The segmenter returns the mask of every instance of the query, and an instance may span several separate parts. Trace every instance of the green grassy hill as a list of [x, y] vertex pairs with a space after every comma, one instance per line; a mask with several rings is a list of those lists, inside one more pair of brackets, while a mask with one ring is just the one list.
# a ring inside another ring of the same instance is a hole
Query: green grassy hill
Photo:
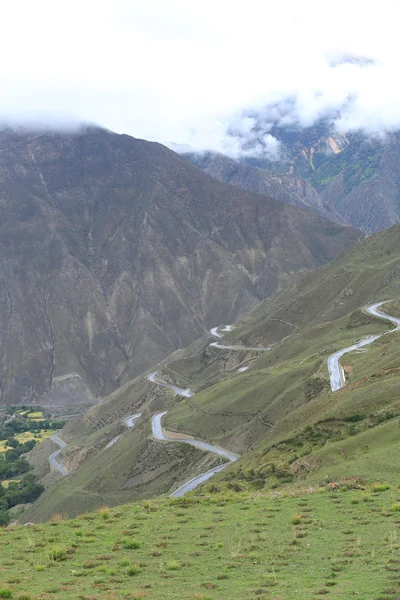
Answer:
[[387, 600], [397, 598], [400, 592], [398, 527], [400, 511], [399, 489], [388, 485], [373, 486], [365, 490], [353, 489], [348, 484], [333, 492], [324, 487], [282, 494], [248, 493], [231, 491], [222, 494], [215, 491], [172, 501], [162, 500], [125, 505], [112, 509], [104, 507], [95, 513], [84, 514], [73, 520], [63, 520], [59, 514], [49, 523], [0, 531], [2, 558], [0, 566], [0, 597], [21, 600], [56, 598], [63, 600], [115, 600], [119, 598], [157, 600], [236, 600], [263, 599], [307, 600], [323, 597], [344, 600]]

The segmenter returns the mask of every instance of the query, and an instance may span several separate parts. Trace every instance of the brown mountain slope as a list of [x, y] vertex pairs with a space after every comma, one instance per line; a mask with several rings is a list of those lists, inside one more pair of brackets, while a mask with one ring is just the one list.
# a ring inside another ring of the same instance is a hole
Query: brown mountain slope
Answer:
[[261, 299], [275, 292], [299, 270], [309, 269], [329, 260], [361, 236], [356, 230], [326, 222], [312, 214], [256, 194], [252, 194], [218, 182], [161, 145], [90, 127], [77, 134], [44, 133], [38, 134], [3, 132], [0, 138], [0, 366], [2, 403], [24, 403], [38, 400], [47, 404], [93, 402], [93, 396], [105, 395], [179, 347], [187, 345], [212, 325], [233, 320], [259, 303]]
[[204, 153], [188, 153], [184, 154], [194, 165], [219, 180], [250, 191], [267, 195], [286, 203], [311, 211], [327, 219], [343, 224], [348, 223], [329, 203], [323, 201], [321, 197], [312, 184], [305, 179], [287, 172], [289, 166], [282, 173], [269, 173], [264, 169], [249, 165], [243, 162], [238, 162], [224, 155], [212, 152]]

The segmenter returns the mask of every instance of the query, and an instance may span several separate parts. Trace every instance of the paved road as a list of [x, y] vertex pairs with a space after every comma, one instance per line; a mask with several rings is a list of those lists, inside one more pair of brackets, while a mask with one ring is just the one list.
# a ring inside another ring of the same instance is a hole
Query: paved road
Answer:
[[154, 383], [161, 386], [166, 387], [171, 389], [178, 395], [186, 397], [190, 397], [194, 395], [193, 394], [190, 389], [183, 389], [177, 386], [162, 381], [155, 378], [158, 372], [159, 371], [155, 371], [147, 376], [147, 379], [153, 383]]
[[[238, 351], [258, 351], [263, 352], [271, 350], [269, 347], [246, 347], [239, 345], [223, 345], [216, 341], [211, 343], [210, 342], [210, 346], [215, 348], [227, 350]], [[210, 334], [215, 337], [220, 338], [225, 337], [218, 332], [219, 327], [215, 327], [210, 330]], [[219, 330], [222, 332], [228, 332], [232, 331], [233, 325], [226, 325]]]
[[[135, 424], [136, 420], [140, 418], [142, 414], [143, 413], [139, 413], [135, 414], [125, 418], [124, 421], [125, 425], [129, 428], [132, 428]], [[106, 445], [105, 449], [107, 449], [111, 447], [118, 442], [121, 436], [122, 435], [119, 435], [115, 437]]]
[[184, 484], [170, 495], [171, 498], [178, 497], [182, 497], [187, 493], [193, 490], [200, 485], [212, 477], [212, 476], [226, 468], [231, 463], [225, 463], [214, 468], [198, 476], [193, 478]]
[[[216, 341], [209, 344], [211, 345], [209, 346], [219, 349], [235, 351], [254, 351], [265, 352], [271, 349], [268, 347], [246, 347], [239, 345], [224, 345]], [[233, 325], [224, 325], [226, 326], [215, 327], [210, 329], [209, 333], [217, 338], [223, 338], [224, 336], [218, 332], [218, 328], [222, 332], [228, 332], [232, 331]], [[239, 368], [238, 372], [242, 372]], [[241, 370], [247, 370], [246, 368]]]
[[196, 439], [190, 439], [175, 437], [173, 439], [166, 437], [162, 429], [161, 420], [168, 411], [163, 411], [152, 416], [152, 432], [155, 439], [160, 441], [179, 442], [187, 443], [200, 449], [208, 451], [223, 457], [229, 461], [197, 476], [187, 482], [171, 494], [171, 497], [179, 497], [192, 490], [205, 481], [228, 466], [232, 462], [236, 461], [239, 457], [239, 455], [224, 449]]
[[106, 445], [105, 449], [107, 449], [111, 447], [116, 443], [117, 443], [121, 436], [119, 435], [114, 438]]
[[129, 428], [133, 427], [135, 425], [135, 421], [139, 418], [141, 417], [142, 413], [138, 413], [125, 418], [124, 421], [125, 425]]
[[54, 435], [49, 438], [60, 447], [60, 448], [51, 454], [48, 459], [51, 467], [56, 469], [64, 476], [69, 474], [68, 470], [59, 463], [56, 459], [60, 453], [62, 449], [66, 446], [66, 443], [59, 438], [55, 433]]
[[213, 336], [218, 338], [222, 338], [224, 336], [218, 333], [218, 327], [213, 327], [215, 328], [210, 329], [209, 333]]
[[396, 330], [400, 330], [400, 318], [393, 317], [388, 315], [383, 312], [378, 310], [378, 306], [379, 307], [388, 302], [388, 301], [384, 302], [379, 302], [375, 304], [371, 305], [366, 308], [366, 311], [371, 314], [378, 317], [383, 318], [390, 321], [394, 324], [396, 325], [395, 331]]
[[[345, 378], [344, 371], [339, 362], [340, 358], [345, 354], [349, 352], [370, 344], [385, 334], [380, 334], [378, 335], [370, 336], [350, 346], [336, 352], [329, 357], [327, 362], [330, 379], [330, 382], [332, 391], [336, 391], [345, 386]], [[379, 302], [366, 307], [366, 312], [377, 317], [384, 318], [390, 321], [396, 325], [395, 331], [400, 329], [400, 319], [388, 315], [378, 310], [378, 307], [382, 306], [383, 302]]]
[[270, 350], [270, 348], [268, 347], [246, 347], [239, 345], [231, 345], [231, 346], [220, 344], [217, 342], [212, 342], [209, 346], [214, 347], [220, 349], [225, 349], [235, 351], [256, 351], [265, 352]]

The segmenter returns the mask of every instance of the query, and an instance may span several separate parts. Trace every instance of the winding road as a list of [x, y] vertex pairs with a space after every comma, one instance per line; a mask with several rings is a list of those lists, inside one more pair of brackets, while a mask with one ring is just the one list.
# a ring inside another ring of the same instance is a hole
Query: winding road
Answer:
[[[199, 485], [203, 483], [238, 459], [239, 455], [219, 447], [210, 444], [201, 440], [175, 437], [169, 438], [164, 434], [161, 423], [162, 417], [168, 412], [166, 411], [152, 415], [152, 432], [154, 439], [161, 441], [178, 442], [187, 443], [198, 448], [219, 455], [228, 461], [193, 478], [184, 484], [170, 495], [172, 497], [179, 497], [194, 489]], [[186, 397], [190, 397], [194, 395], [190, 389], [184, 389], [155, 378], [158, 372], [156, 371], [147, 376], [148, 380], [158, 385], [172, 389], [177, 394]], [[265, 352], [271, 349], [268, 347], [246, 347], [238, 345], [229, 346], [221, 344], [217, 342], [213, 342], [209, 345], [215, 348], [236, 351], [250, 351]], [[224, 335], [218, 332], [219, 327], [213, 327], [209, 332], [212, 336], [220, 339]], [[224, 332], [230, 332], [232, 329], [232, 325], [226, 325], [220, 330]], [[238, 369], [238, 372], [243, 372], [249, 369], [248, 365]]]
[[[246, 347], [239, 345], [229, 345], [231, 346], [221, 344], [216, 341], [209, 344], [212, 347], [220, 349], [236, 351], [256, 351], [265, 352], [271, 349], [268, 347]], [[209, 330], [209, 332], [211, 335], [217, 338], [221, 338], [225, 336], [218, 332], [219, 327], [215, 327]], [[228, 332], [232, 331], [232, 325], [227, 325], [221, 328], [221, 332]]]
[[135, 425], [135, 421], [141, 417], [142, 413], [138, 413], [125, 418], [124, 421], [125, 425], [129, 428], [133, 427]]
[[[187, 437], [179, 437], [179, 434], [173, 434], [173, 437], [168, 437], [164, 432], [161, 421], [167, 411], [163, 411], [152, 416], [151, 424], [153, 438], [159, 441], [186, 443], [222, 457], [228, 461], [189, 480], [172, 493], [169, 497], [180, 497], [192, 490], [240, 458], [237, 454], [197, 439]], [[341, 389], [345, 384], [345, 378], [343, 369], [340, 364], [340, 359], [344, 354], [370, 344], [385, 334], [380, 334], [365, 338], [348, 347], [340, 350], [329, 356], [327, 362], [332, 392]], [[66, 444], [55, 433], [50, 439], [60, 447], [48, 457], [50, 466], [56, 469], [64, 476], [69, 474], [68, 470], [57, 461], [57, 457]], [[190, 389], [184, 389], [156, 378], [158, 371], [147, 374], [147, 379], [154, 384], [171, 389], [178, 395], [188, 398], [194, 395]], [[374, 316], [391, 321], [396, 328], [385, 333], [400, 329], [400, 318], [393, 317], [384, 313], [378, 309], [386, 302], [379, 302], [366, 307], [366, 312]], [[261, 347], [226, 346], [213, 341], [210, 346], [221, 349], [233, 350], [267, 351], [271, 348]], [[141, 417], [143, 413], [138, 413], [124, 418], [124, 423], [128, 428], [132, 428], [137, 420]], [[218, 326], [210, 329], [210, 334], [217, 338], [224, 337], [218, 331]], [[121, 436], [119, 434], [107, 444], [106, 449], [117, 443]], [[230, 324], [220, 330], [228, 333], [233, 328]], [[240, 372], [246, 371], [249, 367], [242, 367], [236, 370]]]
[[222, 338], [223, 336], [223, 335], [218, 333], [218, 327], [213, 327], [215, 328], [210, 329], [209, 333], [213, 336], [218, 338]]
[[172, 390], [178, 395], [186, 397], [190, 397], [194, 395], [193, 392], [192, 393], [190, 389], [184, 389], [169, 383], [158, 380], [155, 379], [156, 375], [157, 375], [158, 371], [156, 371], [146, 376], [148, 377], [146, 378], [151, 382], [161, 386], [166, 387]]
[[235, 351], [254, 351], [265, 352], [270, 350], [270, 348], [268, 347], [246, 347], [239, 345], [231, 345], [231, 346], [220, 344], [217, 342], [213, 342], [209, 344], [211, 345], [209, 346], [220, 349], [225, 349]]
[[161, 441], [186, 443], [198, 448], [218, 455], [224, 458], [228, 461], [193, 478], [186, 482], [171, 494], [170, 497], [180, 497], [190, 491], [194, 490], [197, 486], [211, 478], [215, 474], [221, 471], [239, 458], [239, 455], [224, 449], [196, 439], [181, 438], [174, 436], [174, 438], [170, 438], [166, 436], [162, 428], [161, 420], [168, 411], [163, 411], [152, 416], [152, 432], [154, 439]]
[[[51, 454], [48, 459], [50, 466], [56, 469], [64, 476], [68, 475], [69, 471], [57, 461], [57, 457], [61, 451], [67, 444], [63, 441], [55, 434], [49, 438], [60, 447], [60, 448]], [[129, 428], [133, 427], [137, 419], [141, 417], [142, 413], [138, 413], [125, 418], [124, 421], [125, 425]], [[105, 449], [107, 449], [111, 447], [118, 442], [121, 436], [122, 435], [118, 435], [111, 440], [106, 446]]]
[[61, 448], [55, 451], [50, 455], [48, 459], [51, 467], [56, 469], [64, 476], [69, 474], [68, 470], [59, 463], [56, 459], [58, 455], [59, 455], [61, 451], [67, 444], [63, 441], [55, 434], [49, 438]]
[[[370, 336], [350, 346], [340, 350], [329, 356], [327, 362], [330, 380], [331, 388], [332, 391], [337, 391], [345, 386], [345, 376], [344, 371], [339, 361], [342, 356], [347, 353], [370, 344], [386, 334], [380, 334], [378, 335]], [[378, 310], [385, 302], [379, 302], [365, 308], [366, 312], [374, 316], [388, 320], [397, 326], [393, 329], [385, 333], [389, 333], [396, 330], [400, 330], [400, 319], [395, 317], [390, 316]]]

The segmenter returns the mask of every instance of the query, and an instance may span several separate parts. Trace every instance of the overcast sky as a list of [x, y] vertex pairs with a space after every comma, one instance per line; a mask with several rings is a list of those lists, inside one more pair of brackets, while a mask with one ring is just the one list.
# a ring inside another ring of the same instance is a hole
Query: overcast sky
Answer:
[[40, 120], [54, 123], [76, 121], [93, 122], [118, 132], [164, 143], [176, 142], [200, 149], [213, 149], [239, 157], [246, 143], [255, 136], [254, 126], [261, 127], [267, 152], [274, 153], [275, 141], [267, 132], [271, 124], [281, 122], [311, 125], [318, 117], [335, 114], [335, 125], [342, 130], [358, 128], [380, 134], [400, 126], [400, 87], [398, 74], [400, 5], [399, 0], [337, 0], [331, 3], [324, 0], [240, 0], [115, 0], [111, 1], [3, 0], [0, 71], [0, 116], [5, 120]]

